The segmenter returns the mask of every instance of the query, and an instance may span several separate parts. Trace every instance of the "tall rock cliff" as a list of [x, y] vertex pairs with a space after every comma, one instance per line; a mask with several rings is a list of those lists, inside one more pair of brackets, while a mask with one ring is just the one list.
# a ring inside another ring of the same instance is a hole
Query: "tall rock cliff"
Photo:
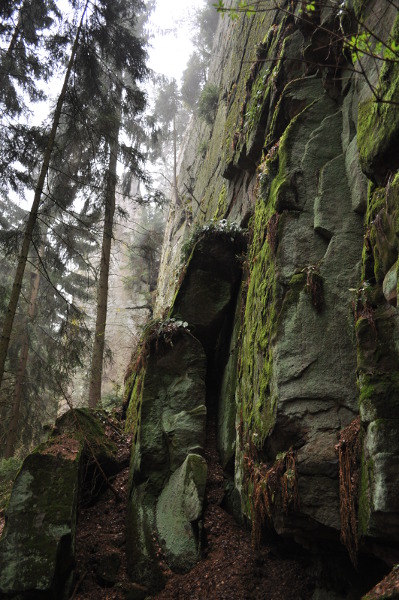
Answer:
[[[142, 532], [143, 524], [136, 515], [146, 513], [148, 530], [156, 528], [158, 510], [146, 511], [136, 497], [147, 476], [143, 463], [149, 442], [179, 437], [190, 412], [216, 414], [219, 452], [226, 479], [226, 503], [237, 516], [249, 522], [259, 537], [268, 527], [328, 560], [330, 555], [347, 557], [362, 570], [371, 561], [389, 568], [399, 560], [399, 436], [397, 283], [399, 192], [399, 69], [397, 51], [399, 24], [396, 5], [384, 0], [364, 2], [287, 3], [233, 19], [224, 16], [217, 31], [209, 82], [218, 93], [218, 107], [211, 125], [194, 119], [187, 134], [180, 162], [178, 198], [170, 211], [163, 251], [156, 310], [158, 320], [142, 353], [150, 357], [147, 368], [137, 359], [127, 387], [131, 430], [137, 439], [133, 471], [132, 519]], [[168, 383], [168, 391], [154, 386], [172, 353], [159, 347], [188, 335], [200, 342], [206, 357], [205, 400], [187, 389], [183, 413], [176, 407], [173, 418], [160, 416], [157, 432], [146, 430], [151, 414], [168, 415], [175, 392], [192, 372], [191, 350], [182, 352], [176, 379]], [[156, 497], [165, 498], [173, 479], [186, 477], [186, 461], [202, 451], [193, 432], [193, 441], [185, 441], [178, 461], [169, 454], [158, 468]], [[167, 540], [158, 527], [160, 544]]]
[[[167, 224], [153, 321], [148, 324], [128, 366], [124, 402], [127, 432], [132, 439], [126, 538], [127, 556], [135, 597], [154, 596], [165, 584], [165, 571], [189, 572], [204, 555], [204, 504], [211, 471], [209, 441], [216, 436], [219, 461], [224, 474], [223, 507], [251, 530], [255, 547], [268, 536], [283, 542], [290, 552], [306, 555], [311, 575], [318, 581], [311, 600], [369, 600], [399, 597], [399, 323], [397, 301], [399, 260], [399, 9], [392, 0], [352, 0], [303, 3], [283, 0], [278, 7], [260, 1], [254, 14], [248, 9], [221, 20], [216, 36], [208, 87], [210, 102], [206, 120], [192, 119], [181, 154], [177, 193]], [[72, 589], [77, 492], [87, 445], [104, 476], [114, 468], [102, 441], [103, 434], [83, 410], [56, 431], [67, 438], [68, 446], [53, 437], [24, 462], [9, 504], [8, 520], [0, 546], [0, 596], [8, 598], [66, 598]], [[73, 495], [60, 492], [55, 511], [43, 508], [38, 500], [44, 467], [52, 458], [56, 482], [69, 470], [73, 476]], [[35, 564], [44, 563], [44, 575], [27, 583], [17, 569], [24, 558], [24, 573], [35, 572]], [[25, 533], [17, 524], [28, 523], [37, 538], [32, 550]], [[385, 583], [363, 595], [392, 569]]]

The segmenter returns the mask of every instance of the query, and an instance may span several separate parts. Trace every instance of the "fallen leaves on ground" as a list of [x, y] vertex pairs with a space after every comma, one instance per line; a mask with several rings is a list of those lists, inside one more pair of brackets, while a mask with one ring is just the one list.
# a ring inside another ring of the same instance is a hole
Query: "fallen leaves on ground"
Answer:
[[[204, 552], [202, 560], [187, 574], [175, 574], [164, 565], [164, 571], [167, 581], [164, 590], [154, 597], [160, 600], [176, 599], [185, 600], [247, 600], [251, 599], [268, 600], [306, 600], [311, 597], [314, 587], [311, 579], [305, 571], [304, 565], [298, 560], [281, 558], [273, 546], [264, 545], [257, 551], [252, 548], [250, 532], [236, 521], [221, 505], [224, 497], [224, 477], [217, 455], [214, 427], [208, 429], [208, 441], [205, 455], [208, 465], [208, 476], [203, 527]], [[77, 576], [73, 600], [125, 600], [129, 597], [146, 597], [146, 591], [138, 584], [130, 581], [127, 571], [125, 548], [125, 524], [127, 496], [128, 465], [125, 466], [112, 483], [123, 498], [119, 503], [109, 489], [105, 492], [93, 506], [80, 507], [76, 546]], [[126, 465], [130, 451], [130, 445], [122, 433], [110, 427], [107, 432], [118, 446], [118, 461]]]

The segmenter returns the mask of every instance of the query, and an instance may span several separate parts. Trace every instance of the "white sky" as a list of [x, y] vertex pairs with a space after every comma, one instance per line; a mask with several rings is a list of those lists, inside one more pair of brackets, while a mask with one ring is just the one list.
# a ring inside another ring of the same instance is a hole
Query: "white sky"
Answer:
[[152, 47], [149, 51], [150, 60], [148, 66], [156, 72], [163, 74], [170, 78], [174, 78], [179, 81], [193, 48], [190, 41], [191, 35], [191, 18], [194, 14], [196, 9], [203, 8], [204, 0], [157, 0], [157, 6], [150, 19], [150, 27], [155, 37], [151, 40]]
[[[148, 66], [158, 74], [162, 74], [170, 78], [175, 78], [179, 84], [189, 57], [193, 50], [191, 42], [193, 18], [196, 10], [201, 9], [204, 5], [204, 0], [157, 0], [157, 5], [150, 18], [148, 27], [153, 36], [150, 40], [150, 47], [148, 48], [149, 58]], [[40, 123], [48, 114], [48, 101], [41, 103], [37, 103], [33, 108], [34, 112], [32, 122]], [[53, 94], [56, 98], [58, 92], [56, 82], [51, 83]], [[58, 0], [61, 7], [67, 9], [69, 5], [63, 0]], [[24, 205], [30, 205], [30, 197], [19, 201]], [[61, 77], [55, 79], [62, 84], [63, 72]]]

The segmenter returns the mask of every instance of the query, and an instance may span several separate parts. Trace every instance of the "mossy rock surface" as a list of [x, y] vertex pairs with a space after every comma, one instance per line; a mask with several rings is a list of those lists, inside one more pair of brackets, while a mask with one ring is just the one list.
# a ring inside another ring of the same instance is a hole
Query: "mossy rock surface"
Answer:
[[207, 470], [206, 461], [201, 455], [189, 454], [183, 464], [173, 473], [158, 500], [156, 511], [156, 522], [159, 536], [168, 564], [175, 570], [179, 572], [188, 572], [200, 558], [200, 551], [199, 522], [202, 516]]
[[83, 442], [85, 449], [86, 456], [89, 457], [92, 453], [101, 465], [106, 474], [114, 474], [118, 468], [116, 457], [117, 447], [105, 434], [104, 428], [107, 417], [106, 413], [100, 410], [93, 410], [85, 408], [80, 408], [67, 411], [56, 421], [55, 428], [57, 435], [61, 434], [71, 435], [76, 439]]
[[[168, 497], [174, 480], [178, 480], [188, 456], [198, 456], [205, 449], [206, 405], [205, 385], [206, 363], [205, 353], [201, 343], [186, 330], [182, 330], [169, 342], [152, 343], [145, 364], [140, 373], [140, 385], [134, 385], [131, 393], [128, 414], [130, 430], [134, 436], [131, 463], [131, 488], [128, 509], [127, 532], [127, 550], [131, 576], [136, 581], [145, 586], [152, 594], [163, 587], [163, 576], [160, 570], [157, 554], [164, 533], [156, 534], [158, 516], [157, 507], [161, 497]], [[173, 548], [168, 546], [167, 556], [172, 567], [182, 570], [183, 566], [179, 548], [187, 536], [184, 528], [178, 527], [173, 536]], [[191, 488], [188, 484], [179, 487], [179, 495], [173, 501], [184, 503], [188, 502]], [[198, 511], [198, 519], [202, 510], [202, 496]], [[188, 561], [193, 564], [194, 558], [192, 552]], [[191, 527], [189, 520], [185, 523]]]
[[[369, 178], [380, 185], [385, 185], [388, 173], [394, 173], [399, 167], [399, 65], [397, 61], [386, 61], [383, 65], [377, 90], [377, 94], [383, 102], [379, 102], [374, 98], [360, 104], [358, 119], [358, 144], [362, 169]], [[399, 40], [399, 18], [398, 16], [392, 30], [391, 40], [397, 44]]]
[[19, 599], [41, 598], [58, 600], [69, 597], [73, 577], [77, 504], [81, 486], [84, 466], [92, 461], [93, 456], [109, 474], [116, 466], [115, 449], [105, 436], [103, 425], [93, 411], [78, 409], [69, 411], [59, 418], [49, 440], [41, 445], [25, 459], [15, 481], [6, 513], [6, 526], [0, 542], [0, 593], [9, 598], [18, 595]]
[[74, 544], [76, 514], [82, 446], [79, 442], [72, 440], [67, 447], [63, 444], [63, 450], [59, 453], [51, 446], [46, 450], [29, 455], [25, 460], [14, 485], [7, 511], [6, 527], [0, 545], [0, 591], [7, 597], [19, 593], [21, 598], [42, 597], [57, 599], [67, 597], [69, 580], [73, 570]]

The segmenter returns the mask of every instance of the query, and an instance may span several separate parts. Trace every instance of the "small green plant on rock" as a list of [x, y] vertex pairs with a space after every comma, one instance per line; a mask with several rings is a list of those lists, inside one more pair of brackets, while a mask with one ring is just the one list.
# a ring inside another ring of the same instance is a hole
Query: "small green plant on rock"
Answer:
[[[157, 346], [160, 341], [172, 346], [173, 346], [172, 339], [178, 332], [184, 330], [189, 332], [189, 328], [187, 322], [177, 318], [167, 318], [165, 319], [157, 319], [149, 321], [144, 328], [140, 343], [139, 343], [136, 355], [137, 360], [141, 363], [143, 359], [143, 357], [148, 355], [152, 343], [155, 342]], [[141, 365], [136, 364], [133, 370], [137, 372], [139, 370]]]
[[215, 84], [207, 83], [201, 93], [198, 103], [198, 111], [199, 117], [203, 119], [208, 125], [212, 125], [215, 119], [218, 105], [219, 101], [219, 88]]
[[132, 355], [130, 362], [126, 371], [124, 381], [125, 387], [123, 399], [123, 411], [127, 411], [132, 392], [136, 387], [136, 394], [140, 395], [140, 390], [142, 383], [142, 375], [146, 368], [152, 345], [154, 345], [157, 353], [160, 348], [160, 344], [165, 344], [173, 347], [173, 340], [178, 333], [185, 332], [190, 333], [188, 322], [177, 318], [166, 318], [164, 319], [154, 319], [149, 321], [144, 328], [141, 338], [135, 350]]

